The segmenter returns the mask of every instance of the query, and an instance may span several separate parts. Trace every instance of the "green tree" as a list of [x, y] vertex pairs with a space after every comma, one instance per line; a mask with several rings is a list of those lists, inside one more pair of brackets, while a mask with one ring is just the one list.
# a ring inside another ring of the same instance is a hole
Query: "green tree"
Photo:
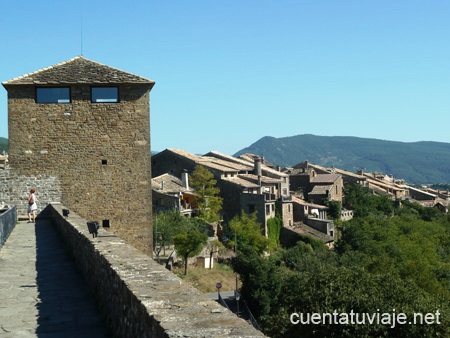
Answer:
[[347, 184], [344, 189], [344, 198], [346, 207], [354, 210], [354, 217], [366, 217], [372, 214], [384, 215], [388, 216], [392, 216], [394, 212], [394, 203], [389, 196], [377, 196], [372, 194], [369, 189], [358, 184]]
[[281, 229], [283, 225], [281, 218], [277, 214], [276, 217], [272, 218], [267, 221], [268, 235], [269, 244], [272, 252], [274, 250], [279, 246], [280, 242], [280, 239]]
[[235, 247], [234, 234], [236, 234], [237, 246], [238, 252], [243, 251], [252, 251], [261, 254], [268, 248], [269, 241], [262, 233], [261, 226], [256, 219], [256, 213], [248, 214], [242, 212], [241, 215], [235, 216], [228, 225], [229, 229], [228, 233], [229, 237], [234, 239], [229, 242], [230, 247]]
[[183, 257], [184, 262], [185, 266], [185, 270], [184, 274], [187, 275], [188, 271], [188, 258], [193, 257], [199, 253], [207, 242], [207, 236], [197, 230], [190, 229], [174, 236], [174, 245], [176, 250], [179, 255]]
[[220, 216], [219, 213], [222, 207], [223, 199], [219, 195], [221, 190], [216, 186], [217, 182], [214, 178], [214, 175], [204, 167], [198, 164], [191, 176], [191, 186], [195, 191], [195, 202], [199, 208], [201, 218], [208, 222], [216, 222], [220, 220]]
[[154, 226], [153, 228], [154, 232], [154, 236], [153, 236], [155, 252], [158, 258], [162, 249], [165, 251], [165, 249], [168, 246], [173, 245], [173, 239], [175, 235], [187, 229], [191, 226], [191, 221], [180, 213], [178, 210], [174, 209], [173, 210], [163, 211], [158, 212], [154, 214], [153, 221]]
[[342, 202], [340, 201], [330, 200], [326, 200], [325, 203], [325, 205], [329, 208], [328, 213], [329, 217], [332, 219], [337, 220], [341, 218]]

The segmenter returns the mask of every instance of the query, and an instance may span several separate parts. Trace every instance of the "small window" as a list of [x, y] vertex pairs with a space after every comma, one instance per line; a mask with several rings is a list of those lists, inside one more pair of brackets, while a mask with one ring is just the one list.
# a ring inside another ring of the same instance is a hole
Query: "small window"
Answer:
[[91, 90], [91, 101], [94, 103], [116, 103], [119, 101], [118, 94], [118, 88], [116, 87], [92, 87]]
[[36, 89], [36, 97], [35, 99], [36, 103], [70, 103], [70, 87], [41, 87]]

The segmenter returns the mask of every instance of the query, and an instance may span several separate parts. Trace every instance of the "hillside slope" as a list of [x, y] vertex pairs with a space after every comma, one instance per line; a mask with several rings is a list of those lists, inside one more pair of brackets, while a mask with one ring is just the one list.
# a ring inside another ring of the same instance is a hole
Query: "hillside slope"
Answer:
[[363, 169], [368, 172], [377, 171], [388, 174], [392, 174], [397, 178], [403, 178], [410, 183], [450, 183], [450, 143], [431, 142], [427, 141], [409, 143], [365, 138], [335, 136], [331, 137], [306, 134], [289, 137], [277, 138], [267, 136], [262, 138], [248, 147], [237, 152], [235, 156], [245, 153], [251, 153], [263, 156], [270, 162], [283, 166], [289, 166], [307, 160], [312, 163], [328, 167], [333, 166], [353, 172], [359, 169]]
[[7, 152], [8, 148], [8, 139], [6, 138], [0, 137], [0, 154], [2, 154], [4, 150], [5, 151]]

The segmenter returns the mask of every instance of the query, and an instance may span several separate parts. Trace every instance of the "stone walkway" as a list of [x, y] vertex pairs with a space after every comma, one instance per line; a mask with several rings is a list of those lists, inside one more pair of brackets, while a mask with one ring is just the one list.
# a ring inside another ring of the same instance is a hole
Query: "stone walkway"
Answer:
[[95, 307], [91, 296], [87, 290], [86, 284], [63, 248], [54, 229], [46, 219], [39, 219], [35, 225], [24, 220], [19, 221], [12, 233], [0, 251], [0, 338], [30, 337], [51, 338], [81, 337], [85, 338], [98, 337], [109, 337], [107, 330]]

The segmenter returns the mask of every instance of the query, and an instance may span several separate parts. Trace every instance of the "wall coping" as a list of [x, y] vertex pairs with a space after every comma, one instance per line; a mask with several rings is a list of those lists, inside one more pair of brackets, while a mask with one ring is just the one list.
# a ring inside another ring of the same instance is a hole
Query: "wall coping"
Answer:
[[[119, 336], [133, 327], [134, 336], [147, 337], [265, 337], [263, 333], [257, 330], [253, 326], [193, 287], [140, 251], [128, 244], [124, 240], [101, 227], [96, 238], [88, 233], [87, 221], [71, 211], [66, 219], [62, 215], [63, 204], [49, 204], [43, 214], [47, 211], [51, 214], [52, 221], [57, 227], [87, 282], [91, 285], [110, 326], [114, 326], [113, 331]], [[120, 302], [132, 308], [124, 310], [126, 316], [117, 315], [108, 307], [112, 306], [110, 297], [112, 292], [117, 293], [116, 297], [125, 297]], [[103, 273], [118, 281], [114, 285], [121, 284], [122, 290], [106, 289], [111, 281], [99, 280], [95, 269], [107, 269]], [[134, 326], [142, 326], [137, 330]], [[104, 263], [98, 263], [100, 258]]]

